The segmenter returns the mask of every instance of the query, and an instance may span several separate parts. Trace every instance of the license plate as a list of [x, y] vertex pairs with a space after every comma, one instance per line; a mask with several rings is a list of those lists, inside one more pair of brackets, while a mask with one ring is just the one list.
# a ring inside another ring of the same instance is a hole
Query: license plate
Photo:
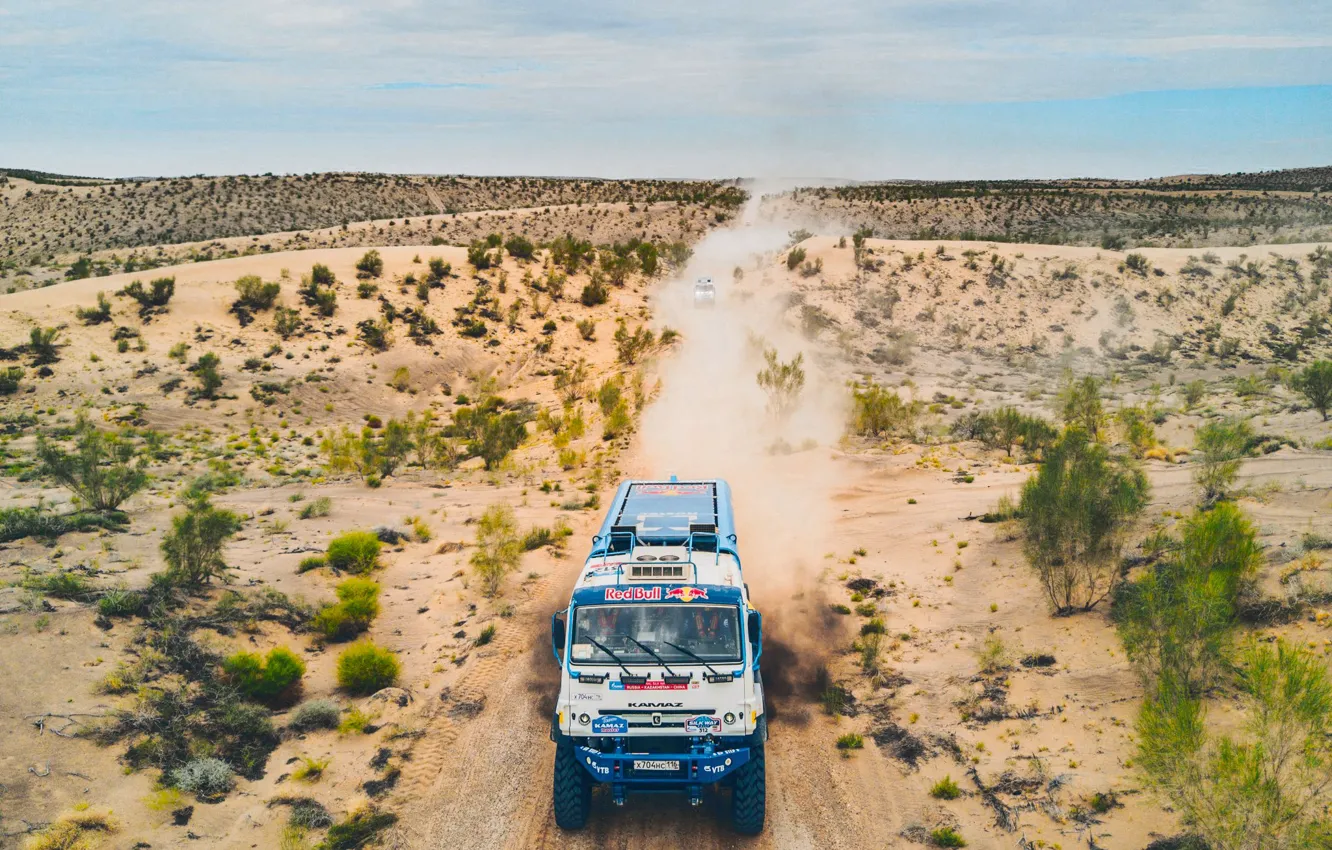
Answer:
[[633, 767], [635, 771], [646, 771], [675, 772], [680, 770], [680, 762], [677, 760], [633, 760]]

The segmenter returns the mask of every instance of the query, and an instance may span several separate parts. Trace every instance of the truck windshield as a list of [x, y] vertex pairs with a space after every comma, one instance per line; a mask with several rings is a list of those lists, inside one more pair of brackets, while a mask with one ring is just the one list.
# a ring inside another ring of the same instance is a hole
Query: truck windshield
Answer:
[[[660, 664], [643, 646], [648, 647], [673, 667], [699, 664], [698, 657], [707, 662], [741, 662], [738, 608], [724, 605], [632, 604], [582, 606], [575, 611], [571, 658], [572, 663], [623, 664]], [[616, 658], [606, 653], [607, 648]]]

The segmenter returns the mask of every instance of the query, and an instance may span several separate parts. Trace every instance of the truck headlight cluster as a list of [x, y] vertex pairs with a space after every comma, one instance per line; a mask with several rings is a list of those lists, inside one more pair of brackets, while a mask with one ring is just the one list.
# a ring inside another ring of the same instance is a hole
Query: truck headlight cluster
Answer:
[[728, 725], [735, 723], [736, 719], [736, 715], [728, 711], [724, 716], [724, 722]]

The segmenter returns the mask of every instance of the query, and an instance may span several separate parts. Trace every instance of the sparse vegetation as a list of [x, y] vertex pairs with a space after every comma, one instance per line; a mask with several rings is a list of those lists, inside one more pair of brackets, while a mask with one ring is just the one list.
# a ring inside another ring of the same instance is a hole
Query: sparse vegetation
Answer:
[[787, 363], [780, 362], [777, 350], [768, 347], [764, 350], [765, 368], [758, 373], [756, 379], [759, 386], [768, 394], [768, 410], [781, 419], [789, 416], [796, 408], [805, 384], [806, 377], [803, 365], [803, 354], [799, 353]]
[[511, 508], [506, 504], [501, 503], [490, 506], [481, 516], [477, 524], [476, 548], [471, 557], [471, 563], [482, 583], [483, 593], [490, 598], [500, 594], [504, 577], [518, 566], [523, 549]]
[[1248, 448], [1254, 434], [1246, 421], [1238, 419], [1230, 419], [1206, 423], [1195, 433], [1195, 450], [1197, 462], [1193, 477], [1199, 489], [1203, 505], [1210, 505], [1227, 497], [1238, 475], [1243, 458], [1248, 455]]
[[366, 574], [377, 568], [382, 544], [375, 533], [364, 531], [353, 531], [342, 534], [330, 541], [327, 552], [328, 565], [335, 570], [361, 574]]
[[400, 664], [393, 653], [368, 641], [361, 641], [347, 648], [339, 655], [337, 663], [337, 678], [339, 686], [353, 694], [370, 694], [395, 684], [400, 672]]

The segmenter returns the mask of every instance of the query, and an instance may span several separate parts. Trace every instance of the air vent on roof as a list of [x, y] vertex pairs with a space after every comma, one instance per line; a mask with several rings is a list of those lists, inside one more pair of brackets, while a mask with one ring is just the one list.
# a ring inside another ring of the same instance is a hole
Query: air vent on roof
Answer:
[[680, 560], [678, 555], [671, 554], [668, 554], [660, 556], [659, 560], [664, 561], [676, 561]]
[[647, 554], [643, 554], [636, 556], [635, 560], [643, 562], [649, 562], [658, 560], [655, 555]]
[[672, 579], [684, 579], [686, 564], [639, 564], [635, 563], [630, 565], [630, 579], [649, 580]]

